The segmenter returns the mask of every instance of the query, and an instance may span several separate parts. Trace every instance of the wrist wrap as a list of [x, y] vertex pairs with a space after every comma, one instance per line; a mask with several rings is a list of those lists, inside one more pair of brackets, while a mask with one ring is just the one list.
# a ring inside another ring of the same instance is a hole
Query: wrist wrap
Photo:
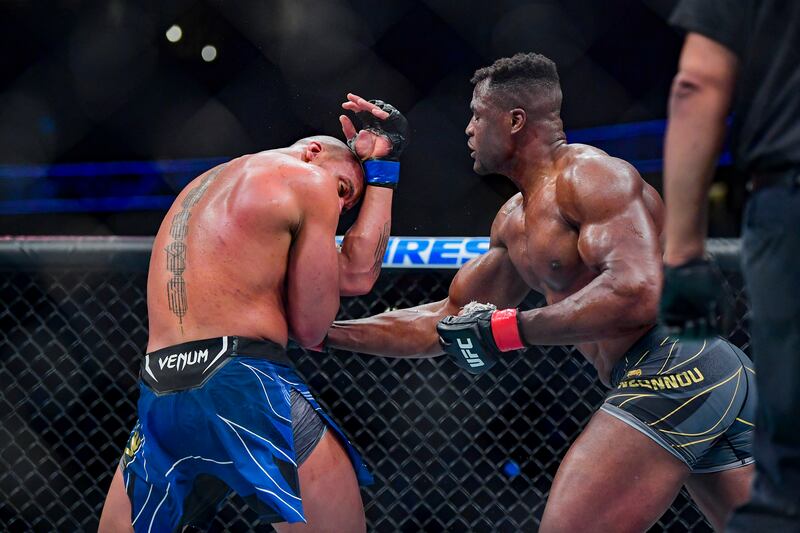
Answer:
[[521, 336], [518, 319], [518, 310], [513, 308], [496, 311], [492, 314], [491, 321], [491, 328], [493, 337], [498, 349], [503, 352], [525, 348], [526, 345]]
[[394, 189], [396, 188], [399, 180], [400, 164], [398, 161], [384, 160], [382, 159], [366, 160], [363, 165], [366, 184], [369, 185], [387, 187]]

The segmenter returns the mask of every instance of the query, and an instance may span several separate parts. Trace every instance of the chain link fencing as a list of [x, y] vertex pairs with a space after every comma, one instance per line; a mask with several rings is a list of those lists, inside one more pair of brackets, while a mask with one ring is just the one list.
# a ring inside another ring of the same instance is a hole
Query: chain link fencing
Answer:
[[[503, 531], [536, 530], [552, 480], [565, 452], [605, 397], [593, 368], [571, 348], [535, 347], [517, 357], [504, 358], [488, 373], [475, 378], [444, 359], [399, 360], [370, 357], [338, 351], [325, 355], [294, 349], [290, 353], [312, 390], [361, 451], [377, 482], [363, 491], [369, 531]], [[114, 239], [0, 241], [0, 297], [0, 382], [0, 531], [95, 531], [105, 493], [135, 418], [136, 382], [140, 358], [147, 341], [145, 280], [150, 240]], [[339, 318], [355, 318], [445, 298], [454, 270], [385, 269], [371, 295], [343, 300]], [[748, 352], [747, 307], [738, 266], [737, 241], [716, 242], [712, 249], [736, 294], [737, 314], [729, 338]], [[696, 508], [683, 492], [653, 529], [657, 531], [711, 531]], [[211, 531], [272, 531], [234, 495], [220, 511]], [[509, 476], [506, 471], [511, 461], [520, 467], [521, 475]], [[525, 302], [529, 307], [542, 304], [534, 292]]]

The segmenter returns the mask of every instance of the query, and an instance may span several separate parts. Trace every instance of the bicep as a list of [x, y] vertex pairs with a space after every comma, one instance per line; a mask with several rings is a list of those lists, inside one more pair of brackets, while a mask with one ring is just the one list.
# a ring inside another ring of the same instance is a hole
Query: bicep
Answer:
[[598, 273], [608, 271], [633, 276], [638, 274], [647, 278], [659, 278], [661, 271], [661, 246], [657, 227], [643, 199], [639, 197], [625, 201], [623, 206], [608, 213], [602, 219], [585, 221], [580, 226], [578, 240], [578, 251], [584, 264]]
[[563, 178], [559, 183], [557, 191], [558, 205], [564, 218], [576, 227], [578, 232], [577, 248], [583, 263], [598, 273], [619, 266], [633, 266], [640, 264], [652, 270], [655, 262], [660, 273], [661, 246], [652, 207], [660, 207], [661, 202], [657, 196], [649, 199], [654, 206], [648, 206], [646, 184], [631, 165], [621, 160], [605, 156], [588, 159], [574, 169], [573, 173]]
[[[659, 294], [662, 283], [662, 254], [657, 229], [641, 195], [635, 193], [633, 197], [619, 196], [605, 199], [610, 206], [604, 217], [582, 221], [580, 226], [578, 242], [578, 251], [584, 263], [597, 274], [578, 292], [571, 297], [576, 302], [581, 303], [594, 314], [602, 315], [614, 321], [613, 326], [601, 320], [603, 330], [610, 331], [615, 328], [621, 331], [651, 323], [656, 319]], [[598, 195], [592, 202], [603, 200], [602, 195]]]
[[332, 223], [322, 216], [315, 216], [304, 221], [293, 241], [289, 256], [286, 285], [287, 293], [287, 310], [290, 328], [293, 337], [302, 345], [313, 345], [322, 340], [329, 326], [334, 319], [339, 306], [338, 272], [338, 255], [333, 237], [334, 219]]

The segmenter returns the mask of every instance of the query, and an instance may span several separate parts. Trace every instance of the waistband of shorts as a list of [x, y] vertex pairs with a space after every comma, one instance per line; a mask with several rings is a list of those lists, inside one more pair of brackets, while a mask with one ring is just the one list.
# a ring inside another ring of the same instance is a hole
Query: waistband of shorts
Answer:
[[262, 359], [282, 365], [294, 366], [283, 346], [270, 340], [233, 336], [196, 340], [171, 346], [146, 354], [143, 359], [140, 374], [142, 381], [157, 393], [168, 393], [200, 387], [228, 360], [233, 357], [249, 357]]
[[665, 338], [669, 336], [665, 329], [659, 325], [654, 325], [635, 342], [612, 368], [610, 379], [612, 388], [616, 388], [628, 370], [628, 365], [633, 364], [647, 351], [660, 346]]

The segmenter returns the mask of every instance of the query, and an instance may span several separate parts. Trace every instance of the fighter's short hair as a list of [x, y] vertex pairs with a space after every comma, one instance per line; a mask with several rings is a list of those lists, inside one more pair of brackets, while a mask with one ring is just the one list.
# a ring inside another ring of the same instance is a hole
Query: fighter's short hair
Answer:
[[488, 85], [490, 89], [530, 90], [542, 89], [556, 95], [560, 104], [560, 83], [555, 63], [544, 55], [530, 52], [532, 53], [518, 53], [512, 56], [498, 59], [489, 66], [477, 70], [471, 79], [471, 84], [477, 84], [488, 79]]

